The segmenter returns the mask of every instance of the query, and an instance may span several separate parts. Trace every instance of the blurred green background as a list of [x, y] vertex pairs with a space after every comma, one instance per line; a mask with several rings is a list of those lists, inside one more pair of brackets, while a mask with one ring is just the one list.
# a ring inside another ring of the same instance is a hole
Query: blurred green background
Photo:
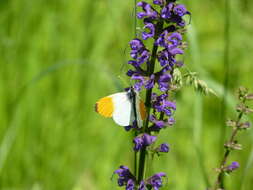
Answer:
[[[125, 64], [129, 57], [128, 43], [134, 36], [134, 0], [33, 0], [0, 0], [0, 190], [91, 190], [118, 189], [115, 176], [111, 181], [112, 172], [122, 164], [132, 167], [132, 134], [115, 125], [112, 120], [103, 118], [94, 112], [94, 104], [99, 98], [122, 90], [125, 86], [120, 80], [118, 76], [124, 77], [127, 68]], [[229, 78], [227, 100], [227, 115], [231, 118], [235, 116], [234, 107], [236, 103], [235, 92], [240, 85], [244, 85], [253, 91], [252, 65], [253, 53], [253, 3], [249, 0], [230, 0], [230, 25], [229, 66], [224, 67], [224, 22], [226, 15], [224, 1], [212, 0], [188, 0], [178, 2], [185, 3], [192, 14], [192, 21], [186, 38], [189, 47], [184, 57], [185, 63], [188, 68], [199, 73], [199, 77], [217, 92], [218, 96], [203, 96], [197, 93], [190, 87], [185, 87], [177, 96], [176, 126], [162, 131], [159, 142], [168, 141], [171, 145], [171, 152], [155, 160], [154, 172], [162, 171], [168, 173], [168, 182], [163, 189], [206, 189], [208, 179], [212, 185], [216, 174], [214, 170], [220, 161], [222, 145], [230, 131], [224, 127], [226, 134], [222, 128], [221, 104], [224, 77], [227, 70]], [[232, 153], [229, 161], [239, 161], [242, 167], [226, 178], [227, 189], [242, 190], [251, 190], [253, 186], [253, 130], [240, 134], [239, 140], [245, 148], [241, 151]]]

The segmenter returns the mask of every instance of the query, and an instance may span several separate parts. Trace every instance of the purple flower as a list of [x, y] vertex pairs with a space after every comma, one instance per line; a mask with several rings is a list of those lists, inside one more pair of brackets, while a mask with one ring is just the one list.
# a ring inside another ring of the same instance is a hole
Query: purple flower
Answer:
[[151, 19], [155, 19], [158, 18], [158, 14], [151, 6], [151, 5], [145, 2], [141, 1], [142, 2], [138, 2], [137, 5], [137, 6], [142, 7], [142, 8], [144, 12], [141, 12], [137, 13], [137, 18], [141, 19], [145, 17], [147, 17]]
[[171, 82], [171, 78], [172, 78], [170, 74], [166, 73], [164, 74], [163, 74], [159, 77], [158, 81], [159, 89], [164, 92], [165, 90], [166, 92], [169, 88], [170, 82]]
[[235, 162], [233, 162], [224, 169], [228, 172], [231, 172], [237, 169], [237, 167], [238, 169], [240, 165], [238, 164], [240, 163], [233, 161]]
[[114, 171], [116, 172], [113, 172], [119, 176], [118, 181], [118, 185], [121, 186], [127, 185], [129, 180], [135, 180], [135, 178], [130, 171], [128, 167], [124, 166], [120, 166], [120, 168]]
[[132, 75], [131, 78], [133, 80], [137, 80], [137, 81], [134, 85], [134, 89], [138, 91], [140, 91], [142, 86], [143, 86], [145, 82], [145, 78], [141, 75], [137, 73], [136, 73]]
[[134, 71], [130, 69], [129, 69], [126, 74], [128, 74], [126, 75], [130, 77], [136, 73], [136, 71]]
[[168, 95], [167, 94], [163, 94], [159, 96], [154, 96], [153, 94], [152, 99], [152, 101], [154, 109], [156, 109], [156, 111], [160, 112], [164, 112], [167, 116], [171, 116], [172, 114], [172, 110], [176, 110], [176, 106], [174, 102], [168, 101], [167, 98]]
[[153, 0], [153, 3], [157, 5], [164, 5], [165, 1], [166, 0]]
[[182, 17], [175, 15], [173, 15], [170, 19], [170, 21], [176, 23], [178, 26], [183, 27], [185, 26], [185, 22]]
[[176, 16], [177, 15], [181, 17], [185, 15], [186, 13], [187, 15], [187, 11], [184, 5], [180, 4], [178, 5], [177, 5], [173, 8], [173, 12]]
[[139, 190], [146, 190], [145, 182], [143, 181], [141, 181], [139, 186], [138, 189]]
[[171, 71], [171, 68], [174, 64], [176, 61], [174, 57], [165, 49], [159, 52], [158, 53], [158, 60], [161, 66], [163, 67], [167, 65], [171, 66], [170, 67], [169, 71], [170, 69]]
[[147, 62], [150, 56], [150, 54], [148, 50], [146, 49], [144, 45], [140, 39], [136, 38], [136, 39], [131, 40], [129, 44], [130, 44], [131, 51], [130, 54], [133, 59], [136, 59], [136, 61], [131, 60], [131, 61], [127, 62], [135, 67], [139, 67], [142, 63]]
[[173, 56], [177, 55], [178, 54], [182, 54], [185, 52], [179, 48], [174, 48], [170, 50], [169, 51], [170, 55]]
[[155, 116], [153, 115], [151, 115], [149, 119], [151, 122], [155, 124], [155, 126], [156, 126], [160, 129], [164, 127], [165, 126], [165, 122], [161, 120], [157, 120]]
[[134, 180], [130, 179], [127, 181], [126, 190], [134, 190], [135, 184]]
[[144, 45], [140, 39], [137, 38], [132, 40], [131, 39], [130, 43], [129, 43], [132, 50], [137, 50], [137, 51], [145, 47], [144, 46]]
[[139, 65], [147, 61], [148, 61], [148, 60], [150, 56], [150, 54], [148, 50], [143, 50], [139, 55], [139, 57], [137, 57], [137, 62]]
[[182, 35], [179, 33], [178, 32], [170, 33], [166, 30], [159, 36], [160, 37], [156, 40], [156, 44], [169, 50], [170, 50], [177, 47], [182, 44]]
[[154, 37], [155, 33], [155, 28], [153, 24], [151, 23], [147, 23], [144, 27], [144, 29], [148, 29], [150, 31], [148, 32], [143, 32], [142, 35], [143, 40], [148, 40], [146, 39]]
[[162, 172], [161, 172], [159, 173], [158, 173], [154, 175], [147, 180], [147, 183], [151, 185], [154, 189], [155, 190], [159, 190], [160, 187], [162, 187], [162, 177], [166, 177], [166, 174]]
[[163, 7], [163, 9], [161, 11], [161, 17], [165, 19], [167, 19], [171, 17], [172, 13], [173, 3], [169, 3], [167, 6]]
[[160, 145], [156, 150], [159, 152], [169, 152], [169, 145], [166, 143], [164, 143]]
[[151, 131], [159, 131], [163, 128], [173, 125], [175, 122], [174, 118], [173, 117], [167, 118], [169, 119], [160, 120], [156, 119], [156, 116], [155, 115], [151, 115], [149, 119], [153, 124], [149, 129]]
[[168, 107], [174, 110], [176, 110], [176, 106], [175, 102], [168, 101], [164, 100], [163, 102], [163, 106], [168, 108]]
[[128, 71], [129, 77], [131, 74], [131, 79], [137, 81], [134, 85], [134, 89], [138, 91], [140, 91], [143, 85], [146, 89], [150, 89], [154, 87], [155, 81], [155, 75], [153, 74], [149, 77], [145, 77], [137, 72], [132, 71]]
[[138, 62], [134, 60], [130, 60], [129, 62], [128, 60], [128, 64], [129, 64], [135, 67], [135, 68], [141, 66], [137, 63]]
[[150, 89], [154, 87], [154, 82], [155, 76], [153, 73], [148, 80], [146, 82], [145, 87], [146, 89]]
[[137, 59], [138, 55], [138, 50], [133, 50], [130, 52], [130, 56], [135, 59]]
[[158, 60], [160, 64], [162, 67], [169, 64], [169, 59], [168, 61], [169, 56], [168, 51], [164, 50], [159, 52], [158, 53]]
[[135, 80], [143, 81], [144, 83], [144, 79], [145, 80], [143, 76], [139, 74], [134, 74], [133, 76], [132, 74], [132, 79]]
[[155, 44], [161, 46], [161, 47], [165, 47], [165, 35], [169, 34], [168, 33], [168, 32], [166, 29], [164, 32], [160, 34], [159, 38], [156, 40]]
[[[131, 57], [135, 59], [137, 59], [137, 61], [129, 61], [130, 63], [131, 64], [135, 66], [140, 66], [141, 64], [145, 62], [149, 59], [150, 55], [149, 51], [145, 49], [141, 49], [143, 50], [132, 50], [130, 53]], [[135, 62], [135, 65], [134, 64]]]
[[142, 149], [144, 145], [143, 146], [143, 141], [142, 137], [136, 136], [138, 137], [135, 137], [133, 141], [135, 145], [134, 148], [135, 151], [138, 151]]
[[152, 144], [154, 141], [155, 143], [155, 141], [157, 137], [156, 136], [152, 136], [145, 133], [144, 133], [142, 137], [143, 137], [143, 142], [144, 146], [148, 146]]
[[137, 82], [134, 84], [134, 88], [136, 91], [140, 91], [142, 86], [143, 86], [143, 83], [141, 82]]
[[167, 37], [168, 49], [174, 48], [181, 44], [182, 39], [182, 35], [179, 33], [175, 32], [173, 33]]
[[135, 137], [133, 141], [135, 145], [134, 148], [135, 151], [138, 151], [145, 147], [150, 145], [156, 140], [156, 136], [152, 136], [145, 133], [140, 136]]

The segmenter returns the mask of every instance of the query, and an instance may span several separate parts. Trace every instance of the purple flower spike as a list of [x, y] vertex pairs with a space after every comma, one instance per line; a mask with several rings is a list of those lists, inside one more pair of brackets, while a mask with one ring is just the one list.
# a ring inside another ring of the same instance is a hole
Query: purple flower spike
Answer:
[[180, 16], [181, 17], [185, 15], [186, 13], [187, 15], [187, 11], [184, 5], [178, 4], [180, 5], [176, 5], [173, 9], [174, 14]]
[[234, 161], [235, 162], [233, 162], [225, 168], [227, 172], [231, 172], [239, 168], [240, 167], [239, 163]]
[[[174, 69], [184, 65], [177, 59], [179, 54], [183, 54], [185, 45], [183, 38], [185, 22], [182, 16], [189, 14], [184, 5], [177, 4], [175, 0], [151, 0], [149, 4], [143, 0], [137, 3], [138, 11], [136, 15], [138, 19], [142, 19], [144, 26], [142, 32], [135, 35], [140, 37], [134, 39], [129, 42], [130, 50], [130, 59], [128, 63], [131, 68], [126, 73], [134, 82], [133, 86], [125, 89], [126, 93], [133, 90], [136, 92], [141, 90], [146, 91], [146, 97], [145, 106], [136, 106], [141, 110], [134, 110], [136, 115], [136, 111], [141, 112], [141, 118], [145, 120], [144, 128], [138, 128], [136, 119], [128, 126], [124, 126], [126, 131], [134, 131], [136, 135], [133, 140], [133, 150], [136, 152], [141, 151], [140, 155], [140, 164], [146, 154], [155, 153], [155, 154], [166, 153], [170, 151], [170, 147], [166, 142], [153, 147], [158, 136], [152, 136], [153, 132], [160, 132], [160, 130], [171, 126], [175, 123], [174, 116], [174, 112], [176, 109], [176, 104], [172, 100], [174, 92], [173, 75], [171, 74]], [[165, 173], [161, 172], [147, 178], [143, 174], [144, 167], [139, 166], [139, 171], [134, 172], [139, 176], [134, 176], [126, 166], [120, 166], [114, 173], [118, 175], [118, 185], [122, 187], [126, 190], [148, 190], [146, 189], [158, 190], [164, 186], [164, 177], [167, 178]], [[222, 168], [229, 173], [239, 167], [238, 162], [234, 162], [230, 165]], [[144, 110], [146, 104], [147, 106], [146, 113], [149, 118], [145, 119]]]
[[158, 153], [159, 152], [167, 152], [165, 153], [169, 152], [169, 145], [166, 143], [162, 144], [157, 148]]
[[144, 29], [148, 29], [150, 31], [148, 32], [143, 32], [142, 35], [143, 40], [148, 40], [146, 39], [154, 37], [155, 33], [155, 28], [153, 24], [151, 23], [147, 23], [144, 27]]
[[151, 5], [143, 1], [142, 1], [138, 3], [137, 2], [137, 6], [142, 7], [142, 8], [144, 12], [141, 12], [137, 13], [137, 18], [141, 19], [145, 17], [152, 19], [154, 19], [158, 18], [158, 14], [151, 6]]
[[147, 183], [151, 185], [154, 189], [155, 190], [159, 190], [160, 187], [162, 187], [162, 177], [166, 177], [166, 174], [162, 172], [161, 172], [159, 173], [158, 173], [154, 175], [147, 180]]

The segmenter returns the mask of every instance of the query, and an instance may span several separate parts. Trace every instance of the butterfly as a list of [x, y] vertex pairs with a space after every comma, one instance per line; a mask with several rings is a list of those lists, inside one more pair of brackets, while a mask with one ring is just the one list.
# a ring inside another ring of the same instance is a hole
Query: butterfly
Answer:
[[112, 117], [116, 124], [117, 124], [121, 126], [127, 126], [132, 125], [134, 121], [137, 121], [138, 128], [143, 126], [143, 122], [146, 117], [146, 111], [144, 102], [141, 100], [139, 95], [137, 91], [136, 91], [131, 87], [125, 92], [121, 92], [110, 95], [102, 98], [97, 101], [95, 105], [95, 111], [101, 115], [105, 117]]

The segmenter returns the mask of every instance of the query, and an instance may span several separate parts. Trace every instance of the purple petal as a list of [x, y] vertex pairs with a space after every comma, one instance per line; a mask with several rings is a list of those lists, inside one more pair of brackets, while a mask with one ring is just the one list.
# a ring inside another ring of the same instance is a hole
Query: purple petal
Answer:
[[143, 40], [147, 40], [148, 38], [152, 38], [155, 34], [155, 28], [153, 24], [151, 23], [147, 23], [144, 27], [144, 29], [148, 29], [150, 31], [148, 32], [143, 32], [142, 35]]
[[152, 136], [145, 133], [143, 135], [143, 144], [146, 146], [148, 146], [154, 142], [155, 142], [155, 141], [157, 137], [156, 136]]

